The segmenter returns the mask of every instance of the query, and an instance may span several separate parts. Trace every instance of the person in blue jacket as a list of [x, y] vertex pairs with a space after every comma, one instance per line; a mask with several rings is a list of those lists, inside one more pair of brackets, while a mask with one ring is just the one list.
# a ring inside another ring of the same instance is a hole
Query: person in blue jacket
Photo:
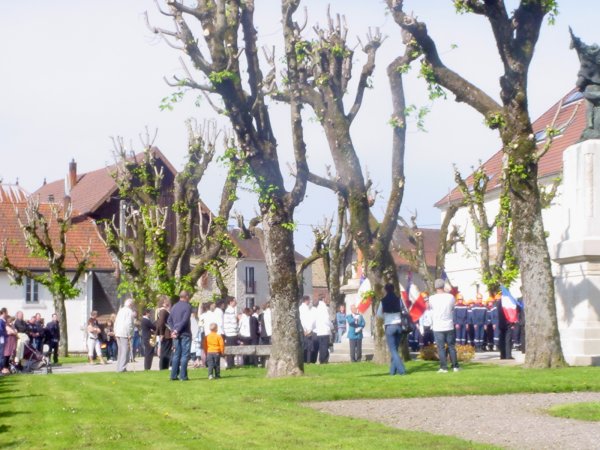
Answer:
[[348, 326], [347, 337], [349, 341], [351, 362], [360, 362], [362, 357], [362, 349], [363, 331], [365, 324], [365, 319], [358, 311], [356, 305], [351, 305], [351, 314], [346, 315], [346, 319]]
[[347, 316], [346, 313], [345, 304], [341, 304], [336, 314], [336, 334], [335, 343], [341, 343], [342, 337], [346, 332], [346, 320]]

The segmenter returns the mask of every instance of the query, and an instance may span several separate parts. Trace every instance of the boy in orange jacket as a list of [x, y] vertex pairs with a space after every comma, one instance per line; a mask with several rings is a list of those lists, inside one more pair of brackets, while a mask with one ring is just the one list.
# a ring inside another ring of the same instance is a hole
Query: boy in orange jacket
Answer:
[[224, 342], [222, 336], [217, 333], [218, 327], [216, 323], [210, 323], [210, 333], [206, 336], [204, 344], [204, 349], [206, 353], [209, 379], [216, 379], [220, 378], [220, 359], [224, 352]]

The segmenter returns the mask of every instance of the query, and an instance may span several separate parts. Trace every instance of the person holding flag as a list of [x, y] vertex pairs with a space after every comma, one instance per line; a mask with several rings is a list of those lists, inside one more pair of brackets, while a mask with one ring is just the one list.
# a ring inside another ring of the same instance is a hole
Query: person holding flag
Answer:
[[402, 325], [402, 315], [408, 315], [404, 304], [394, 291], [394, 286], [391, 284], [386, 284], [384, 287], [386, 294], [379, 303], [377, 313], [377, 317], [383, 319], [385, 332], [386, 341], [391, 355], [390, 371], [390, 375], [406, 375], [406, 370], [401, 357], [398, 352], [398, 348], [400, 344], [403, 332]]
[[498, 323], [499, 333], [500, 359], [514, 359], [512, 356], [512, 336], [514, 327], [518, 320], [517, 302], [506, 287], [501, 286], [501, 291], [497, 296]]

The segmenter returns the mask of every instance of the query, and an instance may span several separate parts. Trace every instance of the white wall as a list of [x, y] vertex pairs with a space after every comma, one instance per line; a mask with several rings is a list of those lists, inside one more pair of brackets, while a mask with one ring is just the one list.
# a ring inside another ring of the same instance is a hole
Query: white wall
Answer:
[[[476, 242], [477, 236], [469, 215], [467, 208], [460, 208], [453, 219], [451, 224], [456, 224], [465, 235], [465, 243], [456, 245], [456, 250], [449, 253], [446, 257], [446, 272], [452, 284], [459, 287], [460, 291], [467, 300], [475, 298], [478, 283], [481, 294], [487, 295], [486, 288], [481, 281], [479, 270], [479, 248]], [[561, 188], [560, 186], [550, 207], [543, 210], [544, 227], [548, 236], [547, 241], [550, 249], [561, 240], [564, 223], [560, 206], [561, 196]], [[498, 191], [488, 194], [486, 201], [486, 209], [489, 221], [491, 222], [499, 210]], [[517, 279], [510, 288], [511, 292], [515, 295], [520, 296], [520, 279]], [[496, 239], [496, 230], [493, 230], [490, 240], [491, 250], [495, 249]], [[539, 180], [541, 184], [551, 185], [553, 177]], [[558, 266], [553, 262], [553, 270], [555, 274]], [[446, 211], [442, 210], [441, 216], [442, 222]]]
[[[17, 311], [23, 311], [26, 320], [39, 312], [47, 324], [51, 317], [55, 310], [52, 297], [44, 286], [39, 285], [38, 304], [25, 303], [25, 285], [20, 286], [12, 284], [10, 278], [6, 272], [0, 272], [0, 307], [6, 307], [10, 315], [14, 316]], [[85, 326], [90, 311], [91, 297], [87, 294], [91, 291], [92, 277], [85, 276], [81, 278], [78, 285], [81, 290], [80, 294], [77, 298], [65, 301], [69, 339], [68, 344], [70, 352], [85, 352]]]
[[[270, 292], [266, 264], [264, 261], [242, 259], [237, 262], [235, 273], [234, 289], [235, 293], [231, 293], [236, 297], [239, 307], [244, 307], [246, 304], [246, 298], [254, 298], [256, 305], [260, 306], [270, 299]], [[245, 290], [246, 267], [254, 267], [255, 290], [255, 294], [247, 294]], [[312, 267], [310, 266], [304, 270], [304, 294], [312, 296]]]

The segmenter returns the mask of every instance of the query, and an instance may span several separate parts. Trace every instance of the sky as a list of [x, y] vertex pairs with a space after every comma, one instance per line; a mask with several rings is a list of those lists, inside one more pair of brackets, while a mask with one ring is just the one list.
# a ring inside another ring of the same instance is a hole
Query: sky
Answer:
[[[152, 24], [170, 28], [169, 20], [158, 12], [153, 0], [29, 0], [18, 2], [0, 1], [0, 57], [3, 63], [0, 72], [0, 176], [6, 184], [17, 182], [31, 193], [46, 181], [64, 178], [70, 160], [75, 159], [80, 173], [95, 170], [114, 162], [111, 137], [122, 137], [130, 150], [141, 151], [146, 130], [156, 137], [154, 143], [178, 169], [183, 167], [186, 151], [186, 118], [201, 122], [214, 117], [225, 129], [229, 124], [203, 101], [196, 105], [196, 93], [190, 93], [170, 111], [160, 111], [161, 100], [173, 92], [164, 79], [182, 73], [179, 57], [186, 57], [150, 32], [145, 21], [146, 10]], [[426, 132], [418, 131], [413, 120], [409, 123], [406, 152], [406, 188], [401, 213], [406, 219], [416, 212], [421, 227], [439, 227], [441, 213], [432, 205], [453, 188], [453, 163], [465, 174], [480, 160], [485, 161], [501, 147], [497, 132], [485, 129], [481, 116], [464, 104], [456, 103], [450, 93], [446, 99], [430, 102], [416, 66], [405, 78], [406, 103], [431, 108], [425, 120]], [[390, 184], [391, 106], [385, 67], [403, 51], [399, 29], [380, 0], [303, 1], [307, 8], [309, 25], [325, 23], [327, 3], [333, 13], [343, 13], [349, 28], [348, 43], [354, 47], [370, 28], [379, 28], [386, 38], [378, 54], [372, 89], [366, 91], [363, 107], [352, 127], [353, 140], [365, 172], [371, 177], [379, 194], [372, 211], [380, 218], [385, 208]], [[501, 67], [488, 22], [480, 16], [455, 14], [450, 0], [405, 0], [405, 9], [425, 21], [447, 65], [498, 99]], [[573, 87], [579, 65], [575, 51], [569, 49], [568, 25], [587, 43], [599, 42], [597, 5], [594, 0], [562, 1], [554, 26], [544, 25], [531, 66], [528, 91], [531, 117], [535, 119]], [[297, 250], [307, 255], [311, 250], [311, 226], [320, 224], [335, 210], [335, 197], [321, 187], [309, 186], [306, 198], [297, 210]], [[282, 57], [279, 1], [275, 0], [256, 0], [256, 24], [261, 44], [276, 47], [278, 58]], [[324, 136], [309, 110], [305, 114], [309, 168], [322, 175], [331, 160]], [[273, 105], [271, 109], [283, 173], [288, 174], [288, 164], [293, 161], [289, 128], [289, 110], [283, 105]], [[217, 208], [224, 170], [215, 163], [200, 185], [202, 199], [213, 209]], [[244, 192], [235, 208], [249, 218], [256, 212], [256, 199]], [[354, 57], [354, 70], [358, 74], [365, 57], [357, 46]], [[305, 28], [306, 37], [314, 37], [311, 26]], [[351, 81], [350, 101], [358, 75]], [[506, 1], [514, 7], [518, 2]]]

